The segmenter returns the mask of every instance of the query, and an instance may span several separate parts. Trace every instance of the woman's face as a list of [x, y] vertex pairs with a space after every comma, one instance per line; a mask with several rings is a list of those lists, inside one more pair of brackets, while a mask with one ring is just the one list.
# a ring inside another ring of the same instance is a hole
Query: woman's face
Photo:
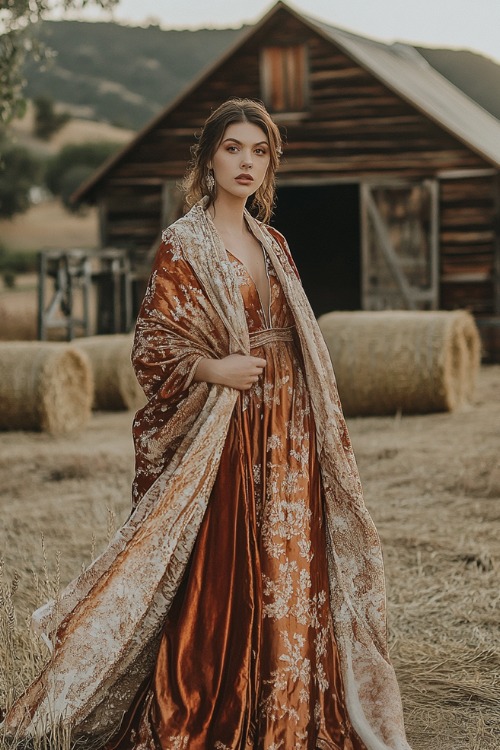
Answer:
[[225, 192], [233, 196], [245, 199], [256, 192], [264, 180], [270, 161], [270, 148], [267, 136], [263, 130], [255, 124], [247, 122], [230, 124], [226, 129], [210, 165], [213, 170], [217, 188], [217, 197]]

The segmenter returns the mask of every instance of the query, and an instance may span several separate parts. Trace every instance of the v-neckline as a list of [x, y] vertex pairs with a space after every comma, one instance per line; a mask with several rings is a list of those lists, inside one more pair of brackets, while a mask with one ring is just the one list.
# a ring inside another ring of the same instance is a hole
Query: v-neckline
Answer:
[[250, 279], [257, 293], [259, 300], [261, 311], [263, 315], [264, 321], [267, 329], [272, 328], [271, 313], [271, 288], [267, 256], [264, 248], [260, 242], [259, 243], [263, 254], [265, 269], [265, 273], [267, 278], [268, 294], [268, 312], [267, 316], [262, 303], [262, 298], [258, 287], [253, 277], [245, 263], [241, 259], [225, 247], [226, 252], [238, 262], [244, 268], [247, 275]]
[[230, 254], [244, 268], [254, 287], [258, 295], [261, 311], [263, 316], [266, 329], [272, 328], [271, 309], [271, 287], [267, 255], [264, 245], [260, 242], [252, 228], [249, 219], [244, 214], [244, 219], [248, 231], [252, 234], [259, 244], [263, 253], [268, 286], [268, 314], [265, 313], [259, 289], [252, 275], [243, 261], [227, 249], [222, 239], [208, 210], [205, 208], [204, 213], [211, 228], [213, 236], [217, 238], [220, 245], [226, 254]]

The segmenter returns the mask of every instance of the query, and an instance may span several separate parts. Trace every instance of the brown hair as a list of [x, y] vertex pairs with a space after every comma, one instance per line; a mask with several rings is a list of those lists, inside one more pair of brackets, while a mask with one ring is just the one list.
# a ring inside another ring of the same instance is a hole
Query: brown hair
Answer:
[[215, 188], [211, 188], [207, 185], [208, 165], [222, 140], [227, 127], [233, 123], [248, 122], [255, 124], [266, 134], [270, 149], [270, 163], [263, 182], [252, 198], [251, 208], [255, 211], [257, 218], [267, 222], [271, 218], [275, 197], [275, 175], [282, 151], [282, 139], [278, 128], [267, 111], [262, 102], [256, 100], [232, 98], [220, 105], [207, 119], [196, 144], [191, 147], [192, 160], [183, 183], [187, 205], [190, 207], [204, 196], [208, 196], [208, 207], [215, 201]]

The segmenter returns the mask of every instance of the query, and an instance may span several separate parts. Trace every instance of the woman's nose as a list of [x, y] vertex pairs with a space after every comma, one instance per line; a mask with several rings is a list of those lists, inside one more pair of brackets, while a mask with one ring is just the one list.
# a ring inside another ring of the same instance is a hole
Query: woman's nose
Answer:
[[249, 168], [252, 167], [253, 163], [251, 154], [244, 154], [243, 153], [241, 162], [242, 166]]

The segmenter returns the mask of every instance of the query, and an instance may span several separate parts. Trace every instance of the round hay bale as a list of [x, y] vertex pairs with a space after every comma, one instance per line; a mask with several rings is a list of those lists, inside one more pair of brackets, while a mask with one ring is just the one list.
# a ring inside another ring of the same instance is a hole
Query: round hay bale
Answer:
[[465, 369], [464, 401], [471, 401], [474, 394], [482, 356], [482, 343], [478, 328], [472, 315], [468, 312], [464, 310], [458, 310], [453, 313], [455, 317], [454, 323], [457, 334], [462, 336], [464, 343], [468, 364]]
[[4, 341], [12, 341], [16, 340], [33, 341], [37, 340], [37, 320], [36, 297], [25, 299], [23, 295], [19, 301], [14, 297], [14, 301], [18, 304], [13, 305], [11, 299], [12, 295], [8, 297], [0, 302], [0, 318], [2, 322], [0, 329], [0, 339]]
[[131, 362], [131, 351], [134, 337], [126, 333], [79, 338], [73, 341], [73, 345], [85, 353], [90, 360], [94, 379], [94, 399], [93, 408], [99, 410], [136, 410], [145, 404], [146, 398], [136, 378]]
[[396, 412], [415, 413], [454, 410], [472, 399], [474, 385], [480, 362], [480, 339], [473, 317], [467, 311], [418, 311], [389, 310], [379, 311], [332, 312], [321, 316], [318, 321], [331, 356], [344, 413], [348, 416], [392, 414]]
[[75, 431], [84, 427], [90, 418], [93, 393], [93, 385], [90, 364], [84, 354], [63, 343], [31, 342], [0, 342], [0, 430], [39, 430], [57, 435]]

